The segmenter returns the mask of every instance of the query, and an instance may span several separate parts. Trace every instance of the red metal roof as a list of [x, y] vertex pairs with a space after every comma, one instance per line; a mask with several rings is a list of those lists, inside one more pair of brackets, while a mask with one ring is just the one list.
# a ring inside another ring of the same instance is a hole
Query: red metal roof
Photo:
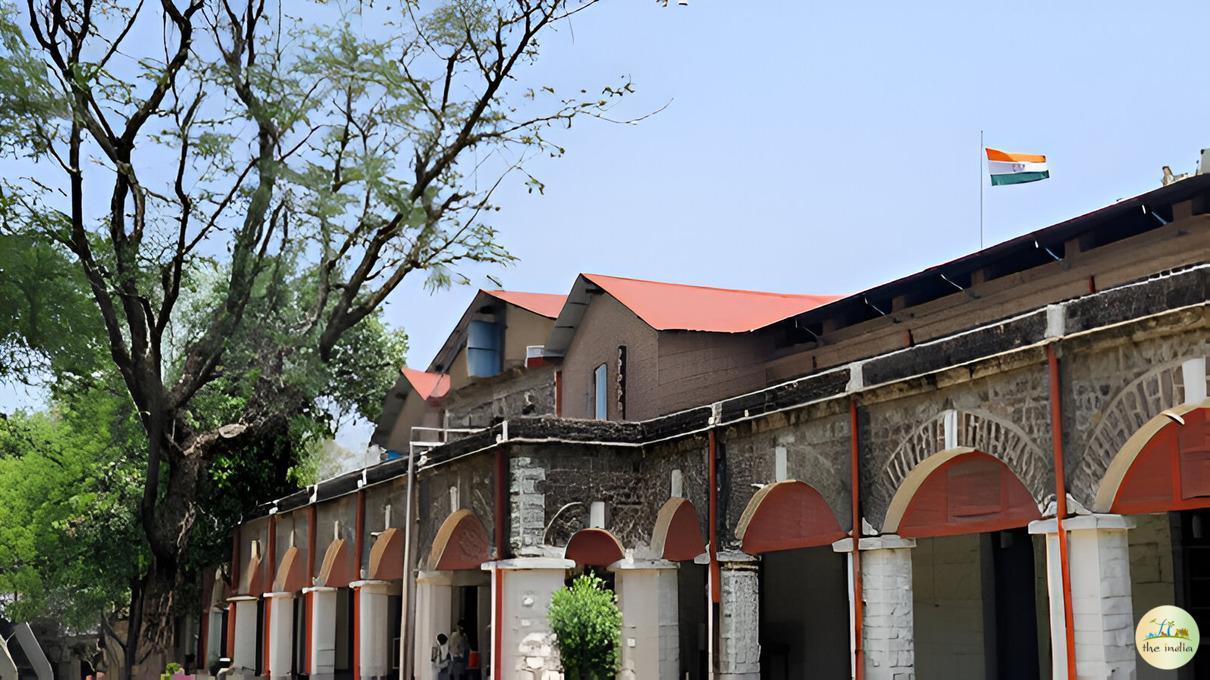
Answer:
[[539, 315], [552, 319], [557, 318], [566, 300], [566, 296], [559, 294], [535, 293], [498, 290], [484, 290], [483, 292], [500, 300], [527, 310]]
[[450, 378], [448, 374], [427, 372], [404, 367], [401, 372], [420, 397], [426, 400], [431, 399], [440, 399], [447, 393], [450, 385]]
[[842, 296], [786, 294], [696, 286], [590, 274], [582, 274], [585, 278], [611, 295], [656, 330], [680, 330], [729, 333], [754, 331], [836, 300]]

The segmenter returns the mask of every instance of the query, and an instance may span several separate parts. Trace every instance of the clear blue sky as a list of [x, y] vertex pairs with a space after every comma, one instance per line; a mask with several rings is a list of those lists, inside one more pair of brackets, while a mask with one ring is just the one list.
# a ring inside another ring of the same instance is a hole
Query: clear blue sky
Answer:
[[[488, 273], [513, 290], [566, 292], [581, 271], [711, 285], [792, 292], [849, 293], [955, 257], [978, 248], [981, 127], [990, 147], [1049, 155], [1052, 180], [986, 190], [985, 226], [988, 245], [1158, 186], [1163, 165], [1192, 171], [1200, 148], [1210, 145], [1210, 90], [1197, 81], [1210, 23], [1210, 4], [1203, 2], [1144, 3], [1135, 1], [861, 3], [692, 0], [690, 6], [661, 8], [652, 0], [605, 0], [545, 43], [540, 63], [522, 78], [568, 90], [597, 87], [628, 73], [638, 92], [619, 114], [637, 114], [672, 102], [665, 111], [633, 128], [588, 121], [556, 135], [568, 152], [562, 159], [541, 159], [528, 168], [547, 184], [545, 196], [527, 194], [519, 176], [498, 194], [500, 238], [521, 261], [509, 268], [470, 271], [476, 286], [490, 287]], [[417, 280], [406, 283], [388, 306], [388, 320], [410, 333], [410, 365], [425, 367], [474, 293], [465, 287], [428, 295]], [[346, 445], [364, 445], [365, 433], [349, 430], [341, 438]], [[0, 397], [0, 408], [27, 400], [11, 392]]]
[[[527, 195], [519, 182], [501, 196], [500, 235], [520, 262], [493, 273], [510, 289], [565, 293], [579, 271], [721, 286], [791, 292], [849, 293], [978, 249], [981, 127], [988, 146], [1049, 156], [1052, 180], [1026, 185], [986, 188], [985, 227], [988, 245], [1159, 186], [1162, 165], [1192, 171], [1201, 147], [1210, 147], [1210, 92], [1193, 79], [1205, 47], [1210, 4], [1202, 2], [931, 2], [927, 3], [743, 2], [692, 0], [690, 6], [661, 8], [650, 0], [607, 0], [547, 45], [536, 80], [574, 88], [629, 73], [639, 90], [627, 110], [633, 113], [672, 101], [665, 111], [633, 128], [588, 122], [560, 135], [568, 155], [532, 166], [547, 187], [545, 196]], [[428, 296], [415, 284], [392, 302], [387, 316], [411, 335], [410, 365], [426, 366], [473, 294], [464, 287]]]

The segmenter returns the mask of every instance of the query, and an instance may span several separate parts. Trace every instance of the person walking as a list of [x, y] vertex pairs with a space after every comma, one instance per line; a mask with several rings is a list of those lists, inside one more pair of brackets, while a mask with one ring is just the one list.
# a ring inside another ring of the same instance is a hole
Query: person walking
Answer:
[[450, 680], [465, 680], [469, 647], [463, 620], [458, 620], [455, 630], [451, 634], [449, 645], [450, 663]]

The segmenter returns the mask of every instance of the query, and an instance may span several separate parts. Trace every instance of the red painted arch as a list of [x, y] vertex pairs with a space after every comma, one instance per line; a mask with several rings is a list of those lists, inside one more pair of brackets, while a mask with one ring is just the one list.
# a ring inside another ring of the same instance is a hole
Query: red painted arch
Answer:
[[297, 592], [307, 585], [307, 569], [301, 552], [297, 547], [291, 546], [284, 553], [277, 570], [272, 587], [275, 592]]
[[609, 532], [603, 529], [587, 528], [579, 531], [573, 536], [566, 547], [564, 557], [575, 562], [577, 567], [592, 566], [607, 566], [624, 558], [624, 550], [620, 542]]
[[787, 480], [762, 487], [751, 499], [742, 516], [736, 532], [744, 552], [751, 554], [828, 545], [846, 536], [834, 514], [820, 493], [808, 484], [795, 480]]
[[441, 571], [458, 570], [479, 570], [482, 564], [490, 559], [489, 538], [485, 525], [473, 512], [463, 509], [449, 515], [439, 529], [433, 544], [429, 560], [429, 569]]
[[923, 481], [909, 502], [896, 531], [903, 537], [930, 537], [987, 532], [1021, 527], [1041, 517], [1037, 504], [1028, 490], [1005, 463], [983, 452], [975, 451], [957, 455], [939, 466]]
[[342, 539], [336, 539], [329, 544], [325, 552], [318, 577], [318, 584], [330, 587], [345, 587], [359, 576], [353, 566], [353, 555], [348, 543]]
[[663, 559], [673, 561], [683, 561], [692, 560], [707, 550], [696, 510], [691, 502], [683, 498], [671, 498], [659, 510], [652, 538], [652, 547]]
[[378, 535], [371, 549], [369, 561], [369, 578], [379, 580], [401, 580], [403, 576], [403, 532], [395, 528], [388, 528]]
[[1116, 493], [1111, 509], [1113, 513], [1133, 514], [1185, 510], [1210, 507], [1210, 408], [1197, 408], [1183, 415], [1183, 425], [1175, 420], [1165, 425], [1145, 443], [1126, 473]]

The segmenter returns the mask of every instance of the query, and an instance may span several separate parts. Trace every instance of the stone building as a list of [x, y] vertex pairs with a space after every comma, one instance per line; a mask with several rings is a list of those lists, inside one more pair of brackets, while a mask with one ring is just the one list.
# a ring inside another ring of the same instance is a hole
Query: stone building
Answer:
[[[1136, 660], [1132, 635], [1138, 615], [1167, 602], [1207, 618], [1210, 490], [1210, 403], [1207, 399], [1210, 176], [1196, 176], [850, 296], [776, 295], [581, 275], [565, 298], [480, 292], [431, 366], [403, 374], [374, 437], [391, 459], [265, 504], [235, 532], [230, 565], [209, 584], [198, 639], [199, 657], [230, 656], [241, 673], [274, 677], [435, 678], [430, 660], [435, 636], [462, 621], [484, 677], [537, 680], [562, 677], [545, 614], [552, 593], [585, 568], [605, 574], [623, 609], [621, 678], [756, 680], [760, 678], [1169, 678]], [[1205, 678], [1207, 656], [1191, 672]]]

